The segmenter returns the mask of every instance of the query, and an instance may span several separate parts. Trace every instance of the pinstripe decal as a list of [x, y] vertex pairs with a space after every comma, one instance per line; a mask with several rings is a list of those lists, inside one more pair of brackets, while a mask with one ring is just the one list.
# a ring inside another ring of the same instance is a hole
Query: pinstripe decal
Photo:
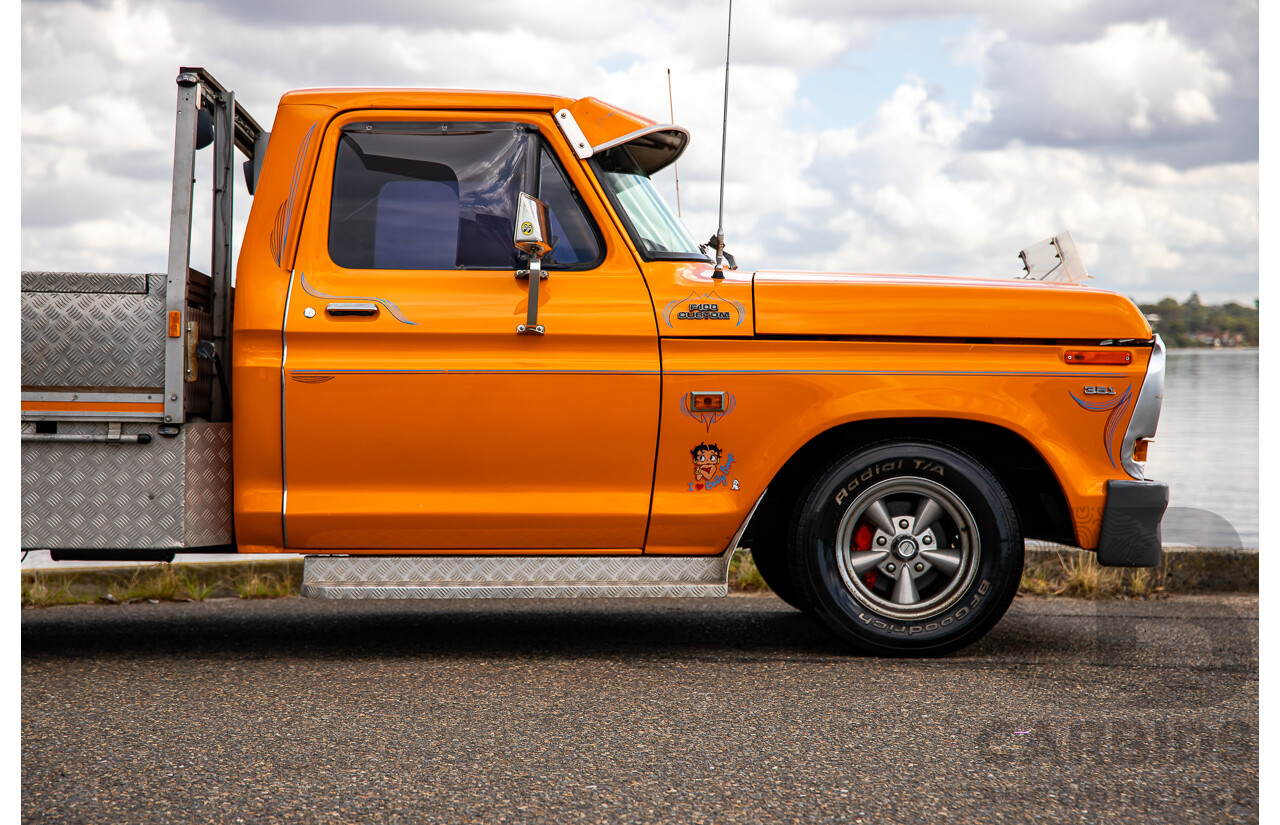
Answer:
[[1005, 371], [924, 370], [807, 370], [779, 369], [777, 370], [668, 370], [663, 374], [674, 375], [718, 376], [723, 375], [847, 375], [888, 376], [1020, 376], [1043, 377], [1095, 378], [1128, 378], [1126, 374], [1104, 373], [1089, 374], [1076, 372]]
[[313, 123], [307, 132], [299, 150], [295, 163], [295, 167], [286, 204], [283, 224], [281, 228], [280, 243], [277, 258], [277, 264], [281, 266], [287, 248], [289, 227], [291, 223], [295, 199], [304, 163], [312, 135], [317, 124]]
[[390, 301], [374, 297], [356, 296], [338, 296], [321, 292], [310, 285], [306, 278], [305, 273], [299, 272], [301, 285], [305, 292], [314, 297], [335, 300], [372, 302], [382, 306], [398, 321], [404, 324], [416, 326], [417, 322], [412, 321], [401, 311], [397, 305]]
[[299, 377], [294, 379], [306, 382], [307, 376], [367, 375], [496, 375], [519, 374], [558, 374], [581, 375], [635, 375], [656, 376], [660, 374], [657, 370], [639, 371], [611, 370], [534, 369], [518, 370], [431, 369], [300, 369], [291, 371], [291, 375]]
[[[1102, 373], [1098, 374], [1018, 371], [876, 370], [668, 370], [660, 373], [656, 370], [607, 370], [549, 369], [442, 369], [328, 369], [294, 370], [293, 374], [488, 374], [555, 374], [705, 376], [736, 375], [799, 375], [902, 376], [966, 376], [1057, 377], [1080, 378], [1128, 378], [1123, 374]], [[1111, 409], [1107, 406], [1087, 409]]]
[[1116, 465], [1112, 449], [1115, 433], [1119, 423], [1123, 418], [1132, 401], [1132, 385], [1129, 385], [1122, 395], [1097, 401], [1081, 399], [1073, 393], [1069, 393], [1074, 401], [1081, 407], [1092, 412], [1110, 411], [1104, 426], [1103, 435], [1103, 447], [1111, 464], [1114, 469]]

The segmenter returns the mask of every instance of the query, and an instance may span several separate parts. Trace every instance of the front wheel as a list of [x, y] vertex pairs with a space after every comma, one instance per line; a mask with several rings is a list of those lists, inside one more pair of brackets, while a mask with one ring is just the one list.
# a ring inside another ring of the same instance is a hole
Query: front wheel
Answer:
[[980, 639], [1003, 616], [1016, 592], [1022, 571], [1023, 544], [1013, 504], [997, 478], [978, 461], [949, 446], [924, 442], [887, 442], [848, 454], [819, 475], [796, 510], [788, 561], [793, 581], [822, 623], [857, 648], [880, 655], [941, 655]]

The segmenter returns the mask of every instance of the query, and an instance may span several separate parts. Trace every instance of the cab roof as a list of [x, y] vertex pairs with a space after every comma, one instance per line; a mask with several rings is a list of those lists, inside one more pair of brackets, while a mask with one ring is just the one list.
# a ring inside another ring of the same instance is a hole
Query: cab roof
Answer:
[[[586, 159], [596, 153], [625, 144], [645, 172], [652, 174], [677, 160], [687, 147], [690, 135], [684, 127], [660, 123], [591, 97], [576, 99], [554, 95], [514, 92], [444, 89], [334, 87], [296, 90], [283, 95], [279, 105], [320, 105], [343, 111], [367, 108], [514, 111], [545, 111], [553, 114], [580, 158]], [[568, 111], [568, 117], [559, 114]]]

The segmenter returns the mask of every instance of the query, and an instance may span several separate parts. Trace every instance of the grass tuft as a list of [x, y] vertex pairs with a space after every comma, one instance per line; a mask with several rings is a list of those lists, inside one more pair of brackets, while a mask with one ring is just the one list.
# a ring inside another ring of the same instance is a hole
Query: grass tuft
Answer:
[[209, 597], [223, 585], [221, 578], [212, 577], [205, 575], [201, 575], [201, 571], [191, 570], [183, 570], [179, 575], [183, 591], [188, 598], [195, 601], [202, 601]]
[[1117, 571], [1099, 565], [1094, 554], [1081, 552], [1066, 559], [1059, 557], [1066, 574], [1065, 594], [1094, 599], [1113, 595], [1119, 591], [1120, 577]]
[[752, 592], [769, 590], [768, 586], [758, 570], [753, 557], [749, 549], [738, 550], [730, 561], [729, 578], [729, 590], [736, 592]]
[[38, 571], [33, 574], [23, 576], [21, 602], [23, 607], [43, 607], [62, 604], [81, 604], [95, 601], [95, 597], [72, 591], [78, 580], [77, 576], [57, 575], [49, 575]]
[[254, 565], [250, 565], [249, 572], [231, 582], [233, 589], [244, 599], [255, 599], [278, 598], [290, 596], [296, 593], [292, 577], [275, 573], [259, 573]]
[[22, 606], [39, 607], [88, 603], [123, 604], [142, 601], [200, 601], [216, 597], [273, 598], [297, 595], [300, 589], [302, 566], [301, 561], [289, 560], [248, 564], [242, 563], [208, 564], [208, 563], [72, 570], [48, 569], [22, 572]]
[[183, 590], [183, 585], [179, 575], [170, 564], [134, 568], [132, 575], [126, 580], [114, 582], [108, 586], [107, 593], [115, 601], [122, 603], [145, 600], [174, 601]]
[[1139, 598], [1149, 597], [1154, 591], [1154, 578], [1147, 568], [1135, 568], [1129, 570], [1124, 582], [1124, 590], [1127, 595]]
[[1025, 572], [1024, 572], [1021, 579], [1019, 590], [1021, 593], [1039, 596], [1047, 596], [1057, 594], [1054, 586], [1048, 579]]
[[1149, 599], [1162, 597], [1165, 572], [1162, 568], [1136, 568], [1128, 569], [1103, 567], [1098, 564], [1095, 552], [1080, 550], [1067, 550], [1056, 554], [1056, 558], [1028, 566], [1023, 572], [1019, 589], [1021, 595], [1040, 596], [1064, 595], [1090, 599], [1129, 598]]

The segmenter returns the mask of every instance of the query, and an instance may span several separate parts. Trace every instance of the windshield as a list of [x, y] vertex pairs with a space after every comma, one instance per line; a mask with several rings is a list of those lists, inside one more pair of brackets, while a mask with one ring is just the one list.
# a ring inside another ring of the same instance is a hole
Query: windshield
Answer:
[[647, 174], [642, 171], [625, 146], [618, 146], [597, 155], [593, 162], [601, 182], [615, 207], [621, 215], [635, 243], [647, 259], [690, 259], [709, 260], [699, 249], [688, 230], [659, 194]]

